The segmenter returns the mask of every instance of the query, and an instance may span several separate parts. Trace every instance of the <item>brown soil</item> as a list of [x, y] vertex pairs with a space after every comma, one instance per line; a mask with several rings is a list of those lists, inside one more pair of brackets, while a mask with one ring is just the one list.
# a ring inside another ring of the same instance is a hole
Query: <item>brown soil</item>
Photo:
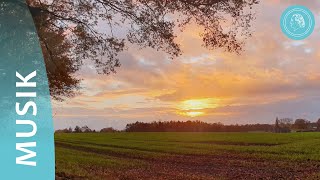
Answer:
[[[146, 179], [155, 180], [157, 179], [162, 180], [166, 179], [171, 180], [180, 180], [221, 179], [234, 179], [238, 180], [245, 179], [306, 179], [320, 179], [319, 177], [313, 175], [320, 172], [320, 162], [309, 161], [307, 162], [297, 162], [278, 160], [272, 160], [257, 158], [250, 158], [230, 153], [225, 153], [213, 156], [193, 155], [186, 155], [168, 154], [168, 156], [160, 159], [154, 158], [148, 158], [138, 157], [131, 155], [124, 155], [102, 151], [98, 151], [83, 147], [80, 148], [73, 146], [61, 144], [56, 145], [67, 148], [101, 154], [105, 154], [116, 157], [137, 159], [141, 160], [148, 165], [135, 168], [114, 170], [104, 169], [100, 167], [90, 167], [90, 171], [97, 175], [98, 179], [108, 179], [131, 180]], [[56, 180], [83, 179], [90, 179], [85, 177], [78, 177], [61, 173], [56, 173]]]

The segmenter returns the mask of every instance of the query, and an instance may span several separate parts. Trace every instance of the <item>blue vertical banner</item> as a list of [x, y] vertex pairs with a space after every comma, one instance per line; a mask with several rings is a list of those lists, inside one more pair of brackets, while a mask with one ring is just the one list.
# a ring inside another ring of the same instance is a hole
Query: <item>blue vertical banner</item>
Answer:
[[47, 75], [41, 48], [32, 17], [25, 2], [21, 0], [5, 0], [0, 2], [0, 103], [0, 169], [1, 167], [0, 179], [8, 179], [13, 180], [17, 179], [40, 180], [50, 180], [55, 178], [54, 143], [54, 135], [51, 106]]

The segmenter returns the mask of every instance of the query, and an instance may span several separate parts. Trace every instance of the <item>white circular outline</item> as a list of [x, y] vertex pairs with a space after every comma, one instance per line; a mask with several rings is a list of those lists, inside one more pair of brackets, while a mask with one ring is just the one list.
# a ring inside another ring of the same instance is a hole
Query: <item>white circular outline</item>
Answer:
[[[313, 25], [314, 24], [310, 14], [311, 13], [306, 10], [298, 7], [295, 8], [290, 10], [291, 11], [286, 12], [286, 13], [283, 17], [282, 21], [283, 21], [282, 23], [284, 28], [283, 28], [287, 34], [295, 38], [300, 38], [304, 36], [309, 33], [310, 33], [311, 29]], [[288, 29], [286, 24], [287, 20], [287, 17], [293, 12], [297, 12], [295, 11], [300, 12], [301, 12], [307, 16], [309, 23], [308, 29], [303, 32], [304, 33], [297, 34], [293, 33], [289, 30]]]

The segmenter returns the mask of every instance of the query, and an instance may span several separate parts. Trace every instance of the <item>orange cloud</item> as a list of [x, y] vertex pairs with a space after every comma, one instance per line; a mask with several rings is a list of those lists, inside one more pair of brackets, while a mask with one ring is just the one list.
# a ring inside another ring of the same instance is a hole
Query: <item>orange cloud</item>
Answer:
[[[279, 115], [288, 116], [297, 116], [301, 114], [310, 114], [310, 118], [317, 116], [313, 107], [320, 104], [312, 101], [319, 97], [320, 64], [319, 57], [320, 49], [319, 45], [320, 34], [315, 32], [309, 39], [299, 42], [288, 40], [282, 33], [279, 26], [279, 18], [283, 10], [290, 2], [270, 0], [262, 2], [258, 9], [256, 22], [253, 27], [255, 31], [252, 38], [246, 42], [246, 51], [240, 55], [223, 52], [219, 50], [210, 51], [201, 46], [202, 42], [199, 36], [200, 30], [193, 25], [189, 26], [184, 33], [180, 34], [177, 40], [182, 46], [184, 54], [175, 60], [170, 60], [166, 54], [148, 48], [140, 50], [134, 46], [129, 47], [128, 51], [120, 56], [122, 66], [115, 75], [105, 76], [96, 75], [93, 69], [86, 66], [80, 76], [84, 79], [82, 94], [60, 105], [54, 105], [58, 117], [84, 117], [104, 120], [119, 119], [123, 121], [140, 120], [148, 121], [157, 120], [178, 120], [194, 118], [210, 121], [222, 121], [236, 123], [245, 122], [249, 119], [253, 122], [265, 122]], [[199, 108], [182, 108], [178, 106], [185, 102], [202, 99], [215, 99], [219, 102], [214, 106], [207, 106], [195, 103]], [[309, 6], [320, 5], [320, 1], [307, 1], [302, 3]]]

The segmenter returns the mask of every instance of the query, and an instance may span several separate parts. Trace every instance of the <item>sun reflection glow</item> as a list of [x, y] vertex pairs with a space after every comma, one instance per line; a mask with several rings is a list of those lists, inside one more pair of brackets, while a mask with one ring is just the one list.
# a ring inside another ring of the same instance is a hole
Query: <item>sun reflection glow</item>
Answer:
[[199, 112], [192, 111], [188, 112], [183, 113], [187, 116], [191, 117], [195, 117], [200, 116], [206, 114], [203, 112]]

